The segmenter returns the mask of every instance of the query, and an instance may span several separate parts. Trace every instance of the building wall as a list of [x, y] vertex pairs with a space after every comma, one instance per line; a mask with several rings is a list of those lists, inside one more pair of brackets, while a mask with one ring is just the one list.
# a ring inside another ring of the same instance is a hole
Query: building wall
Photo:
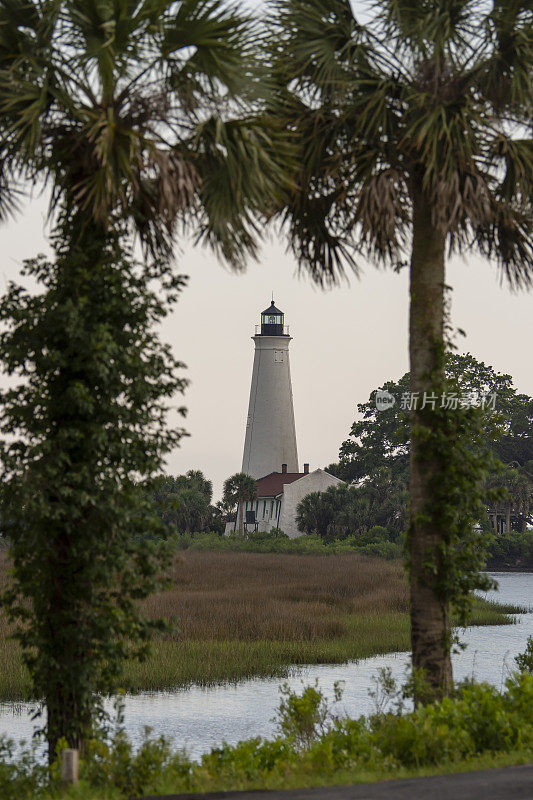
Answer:
[[252, 337], [255, 343], [254, 360], [243, 456], [242, 471], [257, 479], [276, 471], [280, 472], [282, 464], [287, 464], [287, 472], [299, 472], [289, 358], [289, 344], [291, 340], [288, 336], [258, 336]]
[[303, 533], [298, 530], [296, 522], [296, 510], [299, 503], [305, 496], [313, 492], [325, 490], [331, 486], [343, 483], [341, 480], [333, 476], [321, 469], [318, 469], [289, 484], [284, 485], [283, 500], [280, 517], [280, 522], [279, 526], [284, 533], [291, 538], [295, 538]]
[[[280, 502], [269, 498], [259, 498], [255, 501], [250, 501], [245, 504], [244, 514], [247, 509], [256, 510], [256, 519], [259, 531], [268, 531], [278, 526], [289, 538], [296, 538], [304, 533], [298, 530], [296, 522], [296, 512], [298, 504], [308, 494], [318, 491], [324, 491], [331, 486], [343, 483], [344, 482], [321, 469], [317, 469], [293, 482], [284, 485]], [[229, 534], [238, 528], [238, 522], [226, 523], [225, 533]], [[264, 515], [263, 506], [265, 502], [267, 515]], [[279, 510], [279, 524], [277, 502], [281, 503]], [[238, 521], [238, 509], [236, 519]]]
[[[268, 531], [272, 528], [277, 527], [277, 518], [278, 512], [281, 513], [282, 504], [282, 500], [276, 500], [272, 498], [259, 498], [255, 501], [247, 501], [243, 510], [245, 520], [246, 510], [255, 510], [258, 531]], [[235, 520], [226, 524], [225, 530], [225, 534], [233, 533], [234, 531], [238, 531], [238, 507]], [[252, 531], [254, 526], [249, 526], [247, 530]]]

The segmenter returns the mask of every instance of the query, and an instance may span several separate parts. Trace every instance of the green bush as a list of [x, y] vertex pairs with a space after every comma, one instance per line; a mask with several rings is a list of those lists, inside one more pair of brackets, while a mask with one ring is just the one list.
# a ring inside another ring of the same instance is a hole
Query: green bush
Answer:
[[[287, 682], [280, 687], [281, 699], [277, 715], [275, 719], [280, 733], [299, 750], [307, 748], [312, 742], [330, 730], [335, 718], [330, 709], [329, 705], [319, 687], [317, 679], [314, 686], [308, 686], [304, 688], [301, 695], [291, 691]], [[334, 694], [336, 703], [341, 700], [343, 690], [340, 682], [336, 682], [334, 686]]]
[[176, 781], [182, 784], [187, 778], [193, 766], [182, 751], [173, 751], [169, 740], [163, 736], [150, 740], [150, 729], [146, 727], [143, 741], [138, 750], [134, 751], [132, 745], [122, 730], [117, 731], [111, 740], [94, 740], [88, 744], [85, 756], [81, 763], [80, 778], [92, 787], [99, 789], [115, 788], [121, 797], [137, 796], [145, 792], [147, 788], [156, 786], [160, 776], [164, 774], [166, 779]]
[[[219, 771], [219, 784], [210, 783], [210, 787], [231, 785], [226, 778], [238, 769], [254, 777], [254, 786], [268, 784], [267, 773], [282, 772], [297, 763], [302, 774], [310, 775], [318, 769], [324, 777], [338, 770], [354, 769], [383, 772], [455, 763], [481, 755], [515, 751], [533, 747], [533, 675], [517, 674], [506, 682], [506, 691], [499, 693], [494, 687], [484, 684], [471, 684], [460, 687], [455, 698], [446, 698], [438, 703], [419, 707], [409, 714], [381, 713], [368, 718], [335, 720], [317, 687], [306, 687], [300, 695], [285, 690], [279, 713], [280, 727], [284, 737], [276, 740], [277, 744], [256, 739], [233, 747], [229, 746], [217, 751], [216, 766]], [[192, 770], [192, 787], [196, 772], [216, 767], [212, 756], [202, 759], [202, 766]]]
[[380, 542], [370, 543], [361, 547], [356, 551], [366, 555], [383, 558], [387, 560], [394, 560], [402, 557], [403, 553], [403, 549], [401, 545], [394, 542], [386, 541]]
[[389, 540], [389, 533], [387, 529], [379, 526], [374, 526], [365, 534], [327, 542], [315, 535], [304, 535], [291, 539], [279, 529], [273, 529], [267, 532], [249, 532], [245, 538], [237, 534], [221, 536], [216, 532], [184, 534], [177, 535], [172, 538], [177, 550], [199, 550], [268, 553], [276, 553], [320, 555], [347, 553], [357, 553], [389, 560], [403, 557], [403, 544]]
[[533, 675], [533, 637], [529, 636], [527, 641], [526, 650], [522, 653], [515, 657], [515, 662], [519, 670], [523, 672], [527, 672]]
[[23, 741], [20, 748], [16, 748], [15, 743], [3, 735], [0, 735], [0, 797], [4, 800], [16, 800], [38, 796], [48, 784], [48, 770], [38, 763], [34, 748], [26, 749]]
[[493, 537], [487, 548], [487, 566], [490, 568], [507, 567], [519, 567], [528, 569], [533, 568], [533, 530], [529, 530], [523, 533], [515, 532], [503, 533]]
[[[533, 675], [523, 672], [512, 675], [501, 693], [490, 685], [469, 683], [458, 688], [455, 696], [408, 712], [382, 712], [355, 720], [335, 717], [318, 686], [304, 687], [299, 695], [284, 685], [276, 722], [281, 735], [271, 741], [255, 738], [232, 745], [223, 744], [202, 757], [199, 763], [191, 761], [183, 751], [174, 751], [164, 737], [149, 739], [149, 730], [137, 752], [120, 729], [109, 739], [102, 738], [89, 743], [80, 766], [80, 787], [69, 796], [96, 800], [175, 792], [199, 792], [295, 785], [329, 784], [337, 781], [360, 780], [361, 776], [390, 777], [399, 770], [408, 771], [440, 769], [481, 758], [512, 753], [517, 760], [529, 760], [533, 752]], [[3, 800], [25, 800], [40, 797], [53, 799], [61, 796], [57, 764], [49, 771], [37, 763], [34, 751], [24, 751], [15, 761], [13, 744], [1, 739], [0, 744], [0, 795]], [[335, 700], [342, 694], [337, 686]]]

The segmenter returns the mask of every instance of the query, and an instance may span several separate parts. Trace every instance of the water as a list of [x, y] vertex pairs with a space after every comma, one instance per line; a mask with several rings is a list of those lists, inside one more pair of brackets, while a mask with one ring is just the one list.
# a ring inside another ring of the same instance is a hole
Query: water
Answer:
[[[205, 688], [194, 687], [179, 691], [146, 693], [126, 697], [125, 705], [125, 729], [135, 744], [141, 740], [145, 726], [150, 726], [154, 735], [164, 734], [172, 738], [176, 746], [185, 747], [191, 756], [197, 758], [203, 753], [225, 741], [231, 743], [254, 736], [271, 737], [275, 731], [273, 720], [279, 701], [279, 679], [250, 679], [237, 684]], [[455, 679], [474, 677], [500, 687], [514, 665], [514, 657], [525, 649], [528, 636], [533, 635], [533, 573], [490, 573], [499, 582], [499, 591], [487, 593], [489, 598], [530, 608], [532, 612], [518, 616], [516, 625], [468, 628], [460, 638], [467, 644], [466, 650], [453, 656]], [[372, 713], [375, 705], [368, 693], [379, 667], [391, 667], [394, 676], [402, 680], [409, 660], [407, 653], [395, 653], [340, 665], [317, 665], [294, 669], [288, 682], [294, 690], [317, 679], [325, 694], [332, 699], [334, 681], [344, 681], [345, 689], [341, 709], [351, 716]], [[15, 740], [30, 739], [34, 725], [30, 718], [30, 705], [9, 703], [0, 706], [0, 733], [5, 733]]]

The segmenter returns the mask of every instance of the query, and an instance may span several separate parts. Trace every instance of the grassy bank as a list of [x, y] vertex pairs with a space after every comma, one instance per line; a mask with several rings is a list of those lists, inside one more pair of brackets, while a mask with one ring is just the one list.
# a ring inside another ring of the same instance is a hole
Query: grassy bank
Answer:
[[[152, 655], [144, 662], [127, 664], [124, 688], [131, 691], [164, 689], [192, 684], [209, 684], [255, 676], [285, 676], [292, 665], [343, 662], [382, 653], [409, 649], [408, 593], [402, 563], [368, 558], [352, 554], [323, 556], [301, 555], [205, 552], [187, 551], [176, 556], [169, 574], [170, 586], [166, 591], [152, 596], [144, 604], [147, 615], [165, 618], [171, 625], [171, 631], [153, 642]], [[10, 637], [6, 620], [0, 620], [0, 699], [22, 699], [28, 692], [28, 678], [21, 661], [18, 645]], [[489, 625], [506, 623], [519, 609], [476, 601], [471, 624]], [[1, 569], [4, 581], [6, 565]]]

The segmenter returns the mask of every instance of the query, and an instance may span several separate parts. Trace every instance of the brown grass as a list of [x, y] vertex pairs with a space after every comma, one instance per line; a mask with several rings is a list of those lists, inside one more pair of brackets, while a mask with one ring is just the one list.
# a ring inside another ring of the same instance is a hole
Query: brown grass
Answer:
[[[328, 556], [189, 551], [176, 556], [169, 572], [170, 587], [142, 602], [149, 617], [163, 618], [170, 622], [170, 631], [153, 642], [151, 655], [143, 663], [131, 662], [126, 665], [123, 687], [130, 690], [159, 689], [185, 686], [192, 683], [209, 684], [255, 676], [285, 676], [294, 664], [336, 663], [409, 648], [409, 628], [407, 583], [402, 564], [350, 554]], [[10, 630], [4, 615], [0, 613], [0, 700], [23, 698], [30, 690], [29, 676], [23, 664], [19, 644], [9, 637]], [[473, 616], [473, 624], [500, 624], [508, 620], [497, 606], [478, 601]], [[0, 588], [8, 579], [8, 562], [3, 553], [0, 557]]]
[[356, 554], [329, 556], [204, 552], [191, 551], [177, 557], [170, 572], [172, 588], [149, 598], [143, 605], [149, 616], [175, 620], [177, 629], [172, 638], [201, 639], [275, 640], [279, 641], [329, 639], [343, 636], [349, 631], [349, 617], [373, 614], [407, 613], [408, 607], [407, 586], [402, 566], [397, 563], [368, 559]]

